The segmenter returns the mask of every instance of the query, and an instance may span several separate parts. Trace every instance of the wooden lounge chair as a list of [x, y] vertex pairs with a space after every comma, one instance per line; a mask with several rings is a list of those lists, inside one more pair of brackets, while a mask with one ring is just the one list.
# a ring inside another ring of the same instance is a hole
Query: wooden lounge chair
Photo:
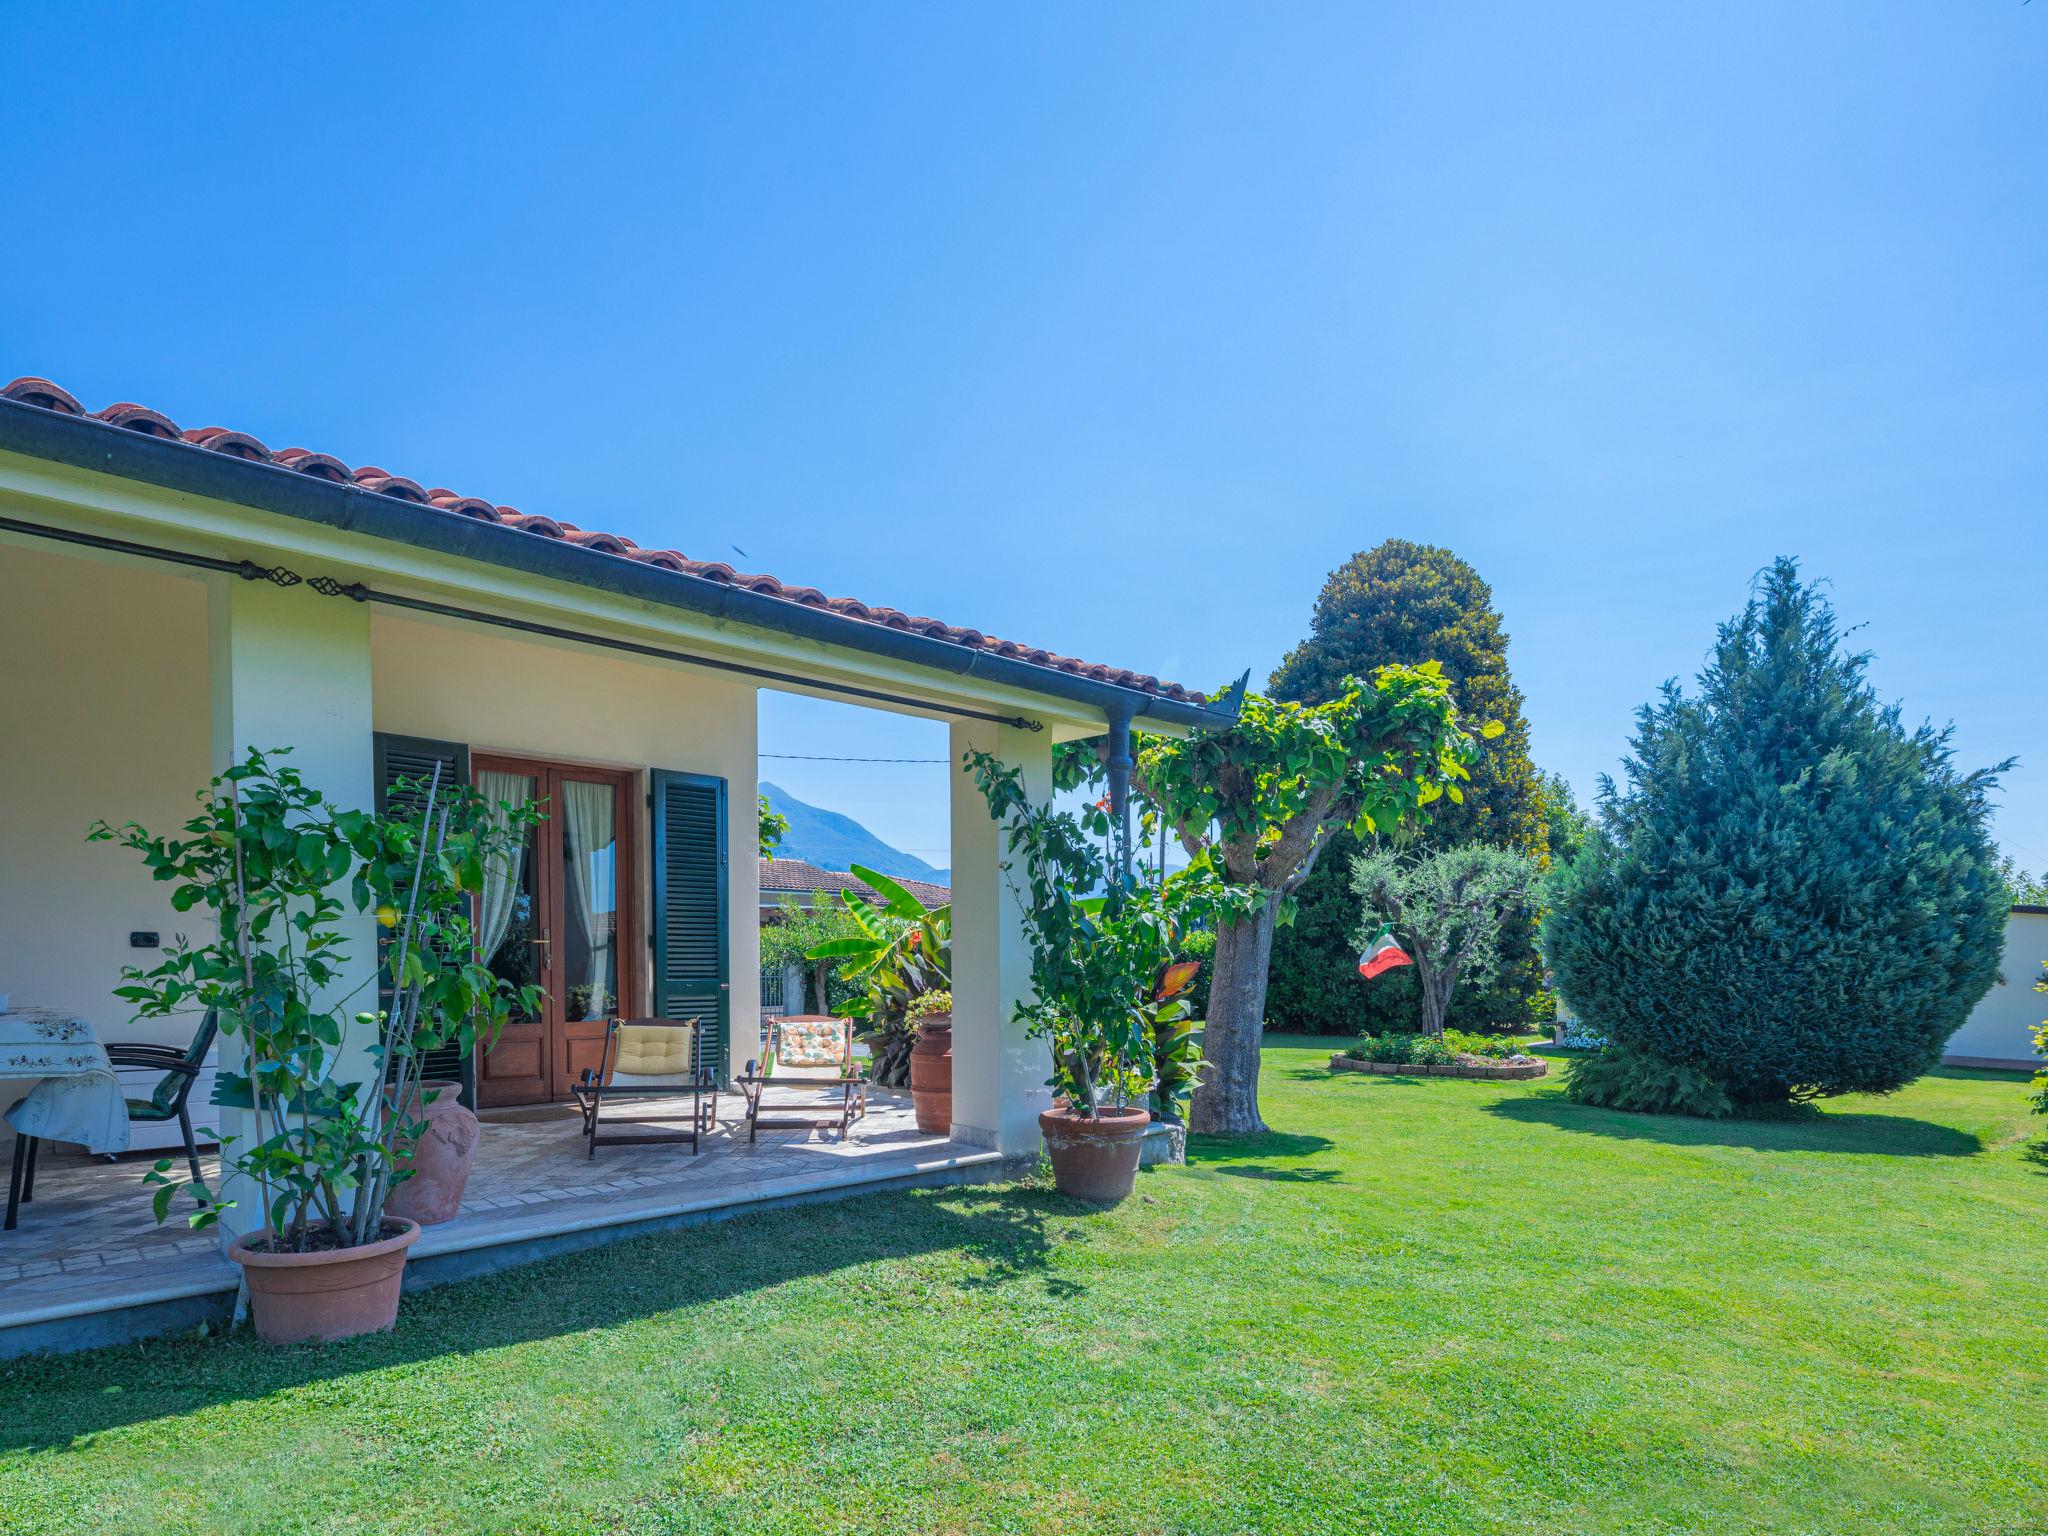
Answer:
[[[572, 1092], [583, 1114], [588, 1157], [594, 1158], [598, 1145], [688, 1144], [695, 1155], [703, 1137], [715, 1130], [717, 1082], [711, 1064], [700, 1058], [701, 1020], [614, 1020], [608, 1021], [600, 1067], [587, 1070]], [[606, 1127], [624, 1124], [657, 1127], [627, 1134], [610, 1134]]]
[[[748, 1061], [745, 1072], [735, 1080], [745, 1098], [749, 1143], [760, 1129], [838, 1129], [843, 1136], [866, 1111], [866, 1083], [853, 1052], [853, 1020], [825, 1015], [769, 1016], [761, 1059]], [[767, 1096], [778, 1090], [800, 1090], [803, 1096], [794, 1100], [780, 1092], [772, 1103]]]

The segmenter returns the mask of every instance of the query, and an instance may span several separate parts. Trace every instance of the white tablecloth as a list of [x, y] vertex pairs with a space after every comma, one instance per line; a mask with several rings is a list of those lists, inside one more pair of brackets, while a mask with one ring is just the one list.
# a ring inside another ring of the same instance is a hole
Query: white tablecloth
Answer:
[[106, 1052], [88, 1021], [61, 1011], [17, 1006], [0, 1011], [0, 1080], [40, 1080], [4, 1118], [15, 1131], [52, 1140], [82, 1144], [95, 1153], [126, 1151], [130, 1143], [130, 1125], [123, 1094]]

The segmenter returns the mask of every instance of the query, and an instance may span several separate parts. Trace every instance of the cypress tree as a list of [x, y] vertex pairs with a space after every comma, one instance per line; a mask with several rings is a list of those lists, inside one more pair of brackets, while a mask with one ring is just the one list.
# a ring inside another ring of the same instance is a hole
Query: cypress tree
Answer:
[[1987, 826], [1986, 795], [2001, 768], [1963, 774], [1954, 767], [1947, 731], [1904, 728], [1897, 706], [1881, 706], [1865, 679], [1868, 655], [1843, 650], [1829, 603], [1780, 558], [1720, 637], [1693, 699], [1668, 684], [1661, 701], [1641, 710], [1622, 789], [1603, 796], [1603, 825], [1560, 879], [1544, 936], [1558, 987], [1589, 1028], [1614, 1042], [1616, 1062], [1701, 1072], [1738, 1104], [1896, 1089], [1936, 1064], [1948, 1038], [1996, 978], [2007, 912]]
[[[1506, 661], [1507, 640], [1488, 585], [1471, 566], [1448, 549], [1395, 539], [1355, 555], [1329, 576], [1315, 605], [1309, 636], [1286, 657], [1271, 678], [1273, 696], [1315, 703], [1337, 695], [1346, 674], [1366, 678], [1382, 664], [1438, 661], [1450, 683], [1463, 720], [1502, 722], [1504, 733], [1485, 744], [1460, 805], [1437, 801], [1422, 839], [1436, 849], [1490, 842], [1548, 860], [1543, 791], [1530, 758], [1528, 725]], [[1412, 974], [1396, 971], [1365, 985], [1354, 970], [1361, 911], [1349, 875], [1359, 844], [1343, 832], [1297, 895], [1294, 919], [1276, 934], [1266, 1012], [1275, 1028], [1313, 1032], [1415, 1029], [1420, 1017], [1420, 996]], [[1462, 1027], [1525, 1020], [1534, 1013], [1543, 984], [1533, 918], [1519, 918], [1503, 937], [1503, 965], [1494, 984], [1458, 994], [1451, 1021]]]

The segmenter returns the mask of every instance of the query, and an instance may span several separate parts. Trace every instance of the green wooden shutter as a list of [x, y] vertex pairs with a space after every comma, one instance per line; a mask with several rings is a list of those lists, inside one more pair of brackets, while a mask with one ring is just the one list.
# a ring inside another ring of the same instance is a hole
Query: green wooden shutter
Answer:
[[718, 777], [655, 770], [651, 785], [653, 890], [651, 935], [654, 952], [654, 1015], [678, 1021], [701, 1017], [703, 1054], [722, 1083], [730, 1077], [729, 958], [727, 911], [727, 783]]
[[[415, 785], [400, 792], [393, 787], [403, 780], [429, 781], [438, 765], [442, 784], [470, 784], [469, 748], [463, 744], [379, 733], [374, 734], [374, 767], [376, 807], [381, 813], [406, 800], [419, 800], [423, 791]], [[422, 1056], [422, 1078], [460, 1081], [462, 1103], [475, 1107], [475, 1063], [457, 1044], [451, 1043]], [[392, 1004], [392, 994], [380, 966], [378, 1007], [388, 1013]], [[380, 952], [389, 937], [380, 929]]]

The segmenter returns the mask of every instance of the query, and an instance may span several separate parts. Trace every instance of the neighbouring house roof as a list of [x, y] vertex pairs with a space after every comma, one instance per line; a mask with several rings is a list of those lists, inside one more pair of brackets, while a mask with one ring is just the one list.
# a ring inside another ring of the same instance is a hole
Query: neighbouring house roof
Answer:
[[[787, 858], [759, 859], [761, 902], [764, 907], [774, 906], [782, 895], [848, 894], [879, 906], [884, 899], [870, 887], [850, 873], [826, 870], [805, 861]], [[908, 890], [927, 908], [949, 904], [952, 892], [948, 886], [917, 880], [899, 878], [898, 882]]]
[[274, 451], [252, 435], [222, 427], [183, 429], [161, 412], [125, 401], [90, 413], [67, 391], [45, 379], [22, 376], [0, 389], [0, 397], [100, 426], [186, 445], [249, 462], [269, 465], [443, 513], [450, 517], [488, 523], [708, 582], [744, 590], [778, 602], [831, 614], [852, 624], [878, 626], [1182, 704], [1201, 707], [1208, 702], [1202, 694], [1146, 674], [1077, 659], [929, 617], [911, 615], [849, 597], [829, 597], [814, 587], [787, 584], [772, 575], [738, 572], [724, 562], [694, 560], [675, 550], [642, 548], [628, 538], [424, 484], [376, 466], [350, 466], [330, 455], [294, 446]]

